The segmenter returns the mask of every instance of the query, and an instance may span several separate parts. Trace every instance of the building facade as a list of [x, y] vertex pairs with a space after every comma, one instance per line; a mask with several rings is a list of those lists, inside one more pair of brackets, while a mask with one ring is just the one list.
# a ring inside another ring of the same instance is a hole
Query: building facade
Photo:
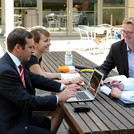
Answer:
[[121, 25], [124, 18], [130, 17], [134, 16], [134, 0], [0, 0], [0, 24], [1, 28], [0, 33], [2, 35], [6, 35], [10, 32], [13, 27], [18, 26], [22, 26], [28, 28], [32, 27], [33, 26], [40, 25], [46, 27], [50, 32], [59, 33], [64, 33], [68, 35], [70, 35], [74, 33], [79, 25], [86, 25], [93, 26], [106, 23], [114, 26], [115, 25]]

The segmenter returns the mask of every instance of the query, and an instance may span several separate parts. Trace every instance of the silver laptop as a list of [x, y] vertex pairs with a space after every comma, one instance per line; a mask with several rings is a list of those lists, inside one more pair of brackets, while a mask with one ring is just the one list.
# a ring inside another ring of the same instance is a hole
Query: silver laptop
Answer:
[[97, 94], [98, 90], [100, 86], [101, 81], [103, 77], [103, 74], [99, 71], [95, 69], [94, 70], [94, 71], [90, 80], [89, 84], [86, 89], [87, 90], [81, 91], [77, 91], [77, 96], [75, 97], [70, 98], [67, 100], [65, 101], [68, 102], [75, 102], [86, 101], [90, 101], [94, 100]]

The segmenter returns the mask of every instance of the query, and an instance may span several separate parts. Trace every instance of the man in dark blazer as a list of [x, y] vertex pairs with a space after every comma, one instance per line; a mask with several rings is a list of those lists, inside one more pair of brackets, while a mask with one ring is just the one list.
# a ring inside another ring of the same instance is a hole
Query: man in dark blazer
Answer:
[[[7, 40], [7, 44], [8, 52], [4, 54], [4, 55], [0, 60], [0, 107], [1, 105], [0, 112], [0, 134], [50, 134], [53, 132], [50, 132], [51, 123], [49, 118], [37, 115], [33, 113], [33, 111], [44, 110], [54, 110], [59, 102], [62, 102], [68, 99], [68, 98], [76, 96], [76, 90], [79, 89], [79, 86], [75, 84], [70, 85], [65, 87], [62, 84], [52, 80], [39, 75], [33, 73], [23, 68], [24, 72], [24, 85], [21, 78], [22, 73], [20, 74], [18, 65], [19, 66], [20, 65], [22, 61], [26, 61], [29, 60], [31, 55], [33, 51], [33, 40], [31, 35], [29, 32], [22, 28], [16, 28], [8, 35]], [[38, 88], [49, 91], [60, 92], [58, 95], [42, 96], [43, 97], [37, 96], [35, 96], [35, 89], [33, 88]], [[65, 88], [64, 90], [62, 89]]]
[[117, 67], [117, 68], [119, 75], [125, 75], [127, 77], [134, 77], [134, 63], [133, 65], [134, 57], [134, 25], [134, 17], [130, 17], [132, 18], [125, 19], [123, 22], [123, 35], [124, 39], [120, 41], [115, 43], [112, 45], [108, 55], [107, 55], [106, 59], [103, 64], [99, 67], [99, 70], [104, 74], [104, 78], [106, 78], [109, 73], [113, 68]]

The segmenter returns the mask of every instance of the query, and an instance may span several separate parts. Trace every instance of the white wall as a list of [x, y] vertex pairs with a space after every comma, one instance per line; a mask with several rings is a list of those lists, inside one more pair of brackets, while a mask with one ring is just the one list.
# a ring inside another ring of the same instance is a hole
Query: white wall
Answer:
[[128, 17], [134, 17], [134, 0], [128, 0]]

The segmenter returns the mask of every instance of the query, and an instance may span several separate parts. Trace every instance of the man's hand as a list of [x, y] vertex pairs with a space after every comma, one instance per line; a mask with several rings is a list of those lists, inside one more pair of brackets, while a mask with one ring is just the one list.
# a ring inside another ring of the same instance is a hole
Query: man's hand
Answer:
[[76, 84], [72, 84], [67, 86], [66, 87], [61, 93], [56, 96], [58, 96], [58, 100], [59, 102], [63, 102], [72, 97], [75, 97], [76, 96], [76, 92], [79, 88], [80, 90], [80, 88], [81, 87]]
[[73, 84], [82, 85], [82, 84], [84, 81], [85, 80], [81, 77], [74, 77], [76, 78], [72, 78], [72, 82]]
[[112, 87], [111, 92], [111, 96], [116, 98], [121, 99], [122, 92], [119, 88], [115, 87]]
[[116, 80], [112, 80], [110, 83], [110, 84], [114, 84], [113, 88], [114, 87], [115, 89], [115, 87], [122, 91], [124, 88], [124, 84], [122, 83], [118, 83], [120, 82]]

